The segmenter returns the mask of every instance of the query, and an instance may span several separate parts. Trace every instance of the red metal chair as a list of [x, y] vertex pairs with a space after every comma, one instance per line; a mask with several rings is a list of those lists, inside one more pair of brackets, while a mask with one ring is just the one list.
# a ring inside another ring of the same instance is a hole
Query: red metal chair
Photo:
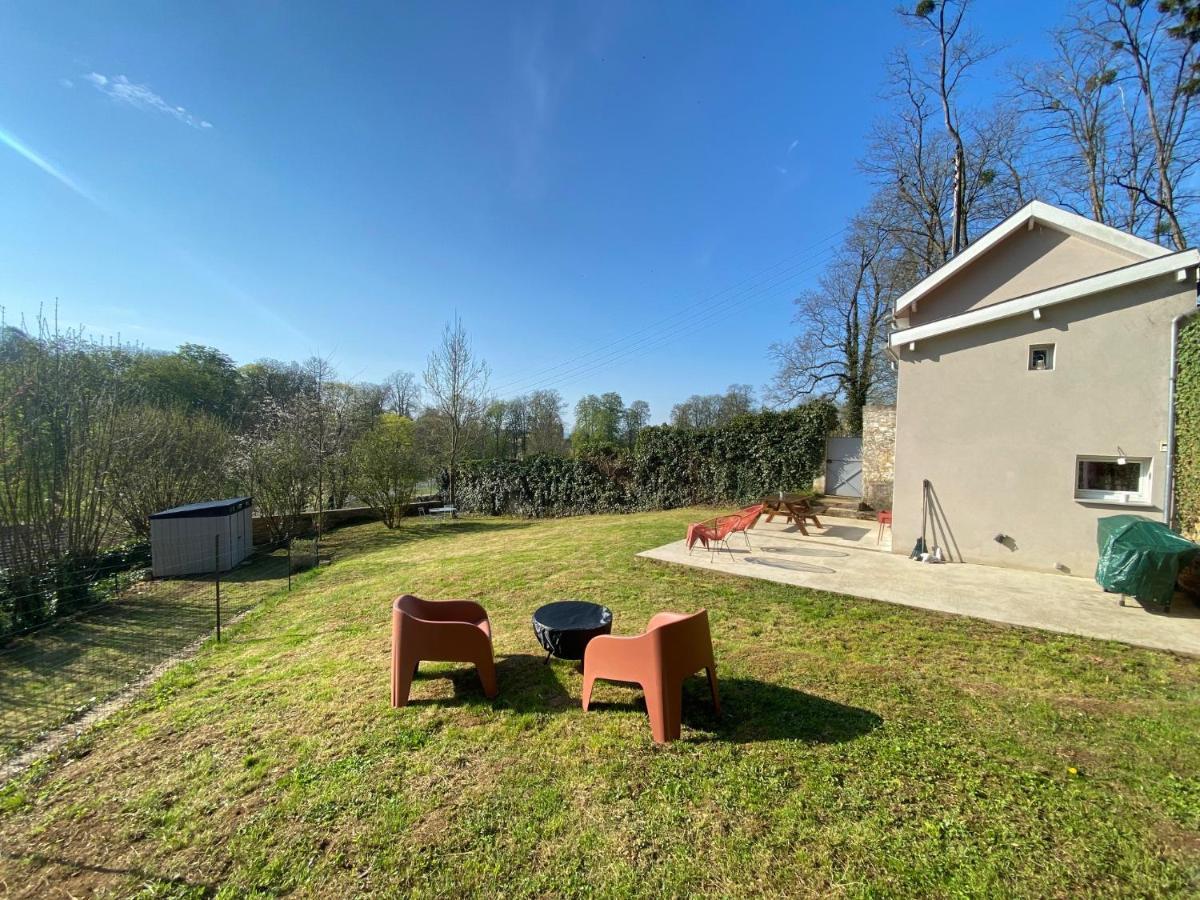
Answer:
[[877, 545], [881, 542], [885, 527], [892, 528], [892, 510], [882, 510], [877, 513], [878, 530], [877, 537]]
[[428, 601], [411, 595], [404, 595], [394, 600], [392, 623], [392, 692], [391, 703], [393, 707], [403, 707], [408, 701], [411, 684], [421, 661], [471, 662], [475, 664], [486, 696], [493, 699], [498, 693], [489, 619], [483, 607], [471, 600]]
[[748, 548], [752, 550], [747, 531], [755, 525], [764, 512], [763, 503], [753, 506], [744, 508], [735, 514], [718, 517], [705, 522], [689, 524], [686, 541], [689, 554], [698, 540], [706, 549], [712, 550], [712, 560], [717, 550], [723, 547], [732, 555], [732, 550], [727, 542], [731, 534], [742, 533]]
[[697, 540], [701, 543], [704, 548], [711, 551], [710, 561], [715, 560], [715, 554], [723, 546], [729, 553], [732, 559], [732, 550], [728, 544], [728, 537], [740, 520], [740, 515], [725, 515], [699, 523], [693, 523], [688, 526], [686, 542], [690, 554]]
[[753, 528], [764, 512], [764, 504], [758, 504], [756, 505], [744, 508], [738, 513], [738, 521], [731, 530], [729, 534], [738, 533], [743, 534], [748, 549], [752, 551], [752, 547], [748, 537], [748, 533], [749, 529]]
[[715, 711], [720, 713], [716, 671], [708, 619], [706, 609], [690, 615], [662, 611], [651, 618], [644, 634], [630, 637], [604, 635], [593, 638], [585, 649], [582, 706], [585, 713], [589, 709], [594, 682], [598, 679], [635, 683], [642, 686], [654, 741], [661, 743], [680, 738], [681, 725], [682, 684], [685, 679], [701, 669], [706, 669]]

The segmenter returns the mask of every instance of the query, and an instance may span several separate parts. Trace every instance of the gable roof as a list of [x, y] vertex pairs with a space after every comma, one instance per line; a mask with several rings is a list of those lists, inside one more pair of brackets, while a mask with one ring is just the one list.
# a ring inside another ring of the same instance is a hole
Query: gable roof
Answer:
[[888, 345], [894, 348], [903, 344], [1031, 312], [1039, 318], [1041, 308], [1081, 298], [1141, 281], [1175, 272], [1179, 281], [1185, 281], [1190, 270], [1200, 264], [1200, 250], [1190, 249], [1176, 252], [1165, 251], [1162, 255], [1084, 278], [924, 324], [891, 332]]
[[1071, 234], [1100, 245], [1124, 251], [1142, 259], [1154, 259], [1172, 252], [1152, 242], [1038, 200], [1034, 200], [995, 226], [957, 255], [899, 297], [895, 304], [895, 314], [899, 314], [928, 293], [986, 254], [999, 243], [1022, 228], [1040, 224]]

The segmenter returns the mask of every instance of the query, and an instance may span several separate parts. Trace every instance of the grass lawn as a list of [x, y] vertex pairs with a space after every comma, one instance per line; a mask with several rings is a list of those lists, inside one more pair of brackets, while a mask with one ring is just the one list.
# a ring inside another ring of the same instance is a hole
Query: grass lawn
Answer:
[[[1046, 634], [634, 559], [634, 552], [667, 542], [707, 510], [530, 522], [498, 520], [358, 526], [335, 533], [335, 563], [259, 607], [229, 638], [166, 675], [143, 699], [0, 791], [0, 888], [16, 896], [80, 895], [92, 890], [153, 897], [300, 894], [608, 895], [777, 894], [1196, 895], [1200, 880], [1200, 661], [1092, 640]], [[685, 687], [683, 741], [657, 748], [635, 689], [600, 683], [592, 713], [579, 710], [581, 675], [570, 662], [544, 666], [528, 620], [536, 605], [569, 596], [602, 601], [614, 610], [616, 633], [634, 633], [659, 609], [711, 611], [725, 716], [712, 715], [702, 675]], [[388, 708], [389, 599], [400, 591], [483, 600], [494, 622], [501, 696], [488, 703], [468, 666], [425, 664], [405, 710]]]
[[[0, 648], [0, 762], [48, 730], [64, 723], [123, 688], [132, 681], [211, 631], [215, 623], [215, 593], [212, 579], [195, 578], [143, 582], [127, 587], [119, 599], [10, 641]], [[222, 617], [227, 620], [243, 612], [269, 594], [286, 588], [288, 562], [285, 551], [257, 554], [252, 561], [222, 576]]]

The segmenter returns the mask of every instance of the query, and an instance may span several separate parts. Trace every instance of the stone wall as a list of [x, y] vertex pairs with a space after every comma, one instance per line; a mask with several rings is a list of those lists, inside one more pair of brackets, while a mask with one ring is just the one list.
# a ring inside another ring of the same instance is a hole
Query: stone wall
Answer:
[[862, 455], [863, 503], [876, 510], [888, 509], [892, 507], [895, 450], [896, 411], [894, 406], [869, 406], [863, 408], [863, 438]]
[[[326, 531], [345, 525], [382, 519], [380, 510], [369, 507], [354, 507], [324, 511]], [[257, 515], [252, 518], [253, 541], [256, 546], [270, 542], [270, 524], [279, 522], [282, 517], [275, 517], [271, 520]], [[293, 533], [297, 535], [310, 533], [314, 527], [316, 511], [302, 513], [293, 523]], [[433, 507], [441, 505], [441, 499], [424, 497], [410, 503], [407, 515], [416, 515]]]

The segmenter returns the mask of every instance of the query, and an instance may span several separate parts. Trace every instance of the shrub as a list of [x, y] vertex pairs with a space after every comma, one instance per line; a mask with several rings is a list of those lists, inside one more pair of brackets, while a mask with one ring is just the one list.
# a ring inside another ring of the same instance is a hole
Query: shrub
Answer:
[[616, 476], [620, 468], [628, 469], [627, 451], [612, 450], [605, 453], [567, 458], [551, 456], [535, 456], [519, 461], [500, 460], [469, 462], [460, 468], [455, 502], [462, 511], [495, 515], [506, 514], [534, 517], [546, 517], [630, 511], [638, 508], [628, 482]]
[[1200, 315], [1186, 322], [1179, 336], [1176, 405], [1175, 492], [1175, 525], [1186, 535], [1194, 539], [1200, 537]]
[[407, 511], [421, 467], [414, 447], [413, 424], [410, 420], [393, 413], [385, 413], [378, 417], [376, 426], [365, 433], [355, 445], [351, 454], [351, 482], [358, 497], [367, 504], [380, 509], [386, 528], [393, 529]]
[[462, 511], [496, 515], [507, 514], [536, 517], [673, 508], [698, 504], [741, 504], [778, 490], [804, 490], [822, 469], [827, 435], [836, 427], [836, 409], [828, 402], [815, 402], [786, 412], [764, 412], [738, 416], [728, 425], [710, 429], [682, 429], [670, 426], [647, 428], [640, 433], [634, 451], [615, 448], [581, 454], [573, 458], [535, 457], [519, 461], [484, 461], [468, 463], [459, 471], [456, 501]]
[[132, 578], [129, 573], [150, 566], [150, 546], [141, 542], [131, 542], [101, 552], [93, 556], [67, 555], [34, 575], [10, 569], [0, 569], [0, 642], [14, 632], [34, 627], [109, 599], [113, 596], [114, 578], [126, 583], [140, 578]]

